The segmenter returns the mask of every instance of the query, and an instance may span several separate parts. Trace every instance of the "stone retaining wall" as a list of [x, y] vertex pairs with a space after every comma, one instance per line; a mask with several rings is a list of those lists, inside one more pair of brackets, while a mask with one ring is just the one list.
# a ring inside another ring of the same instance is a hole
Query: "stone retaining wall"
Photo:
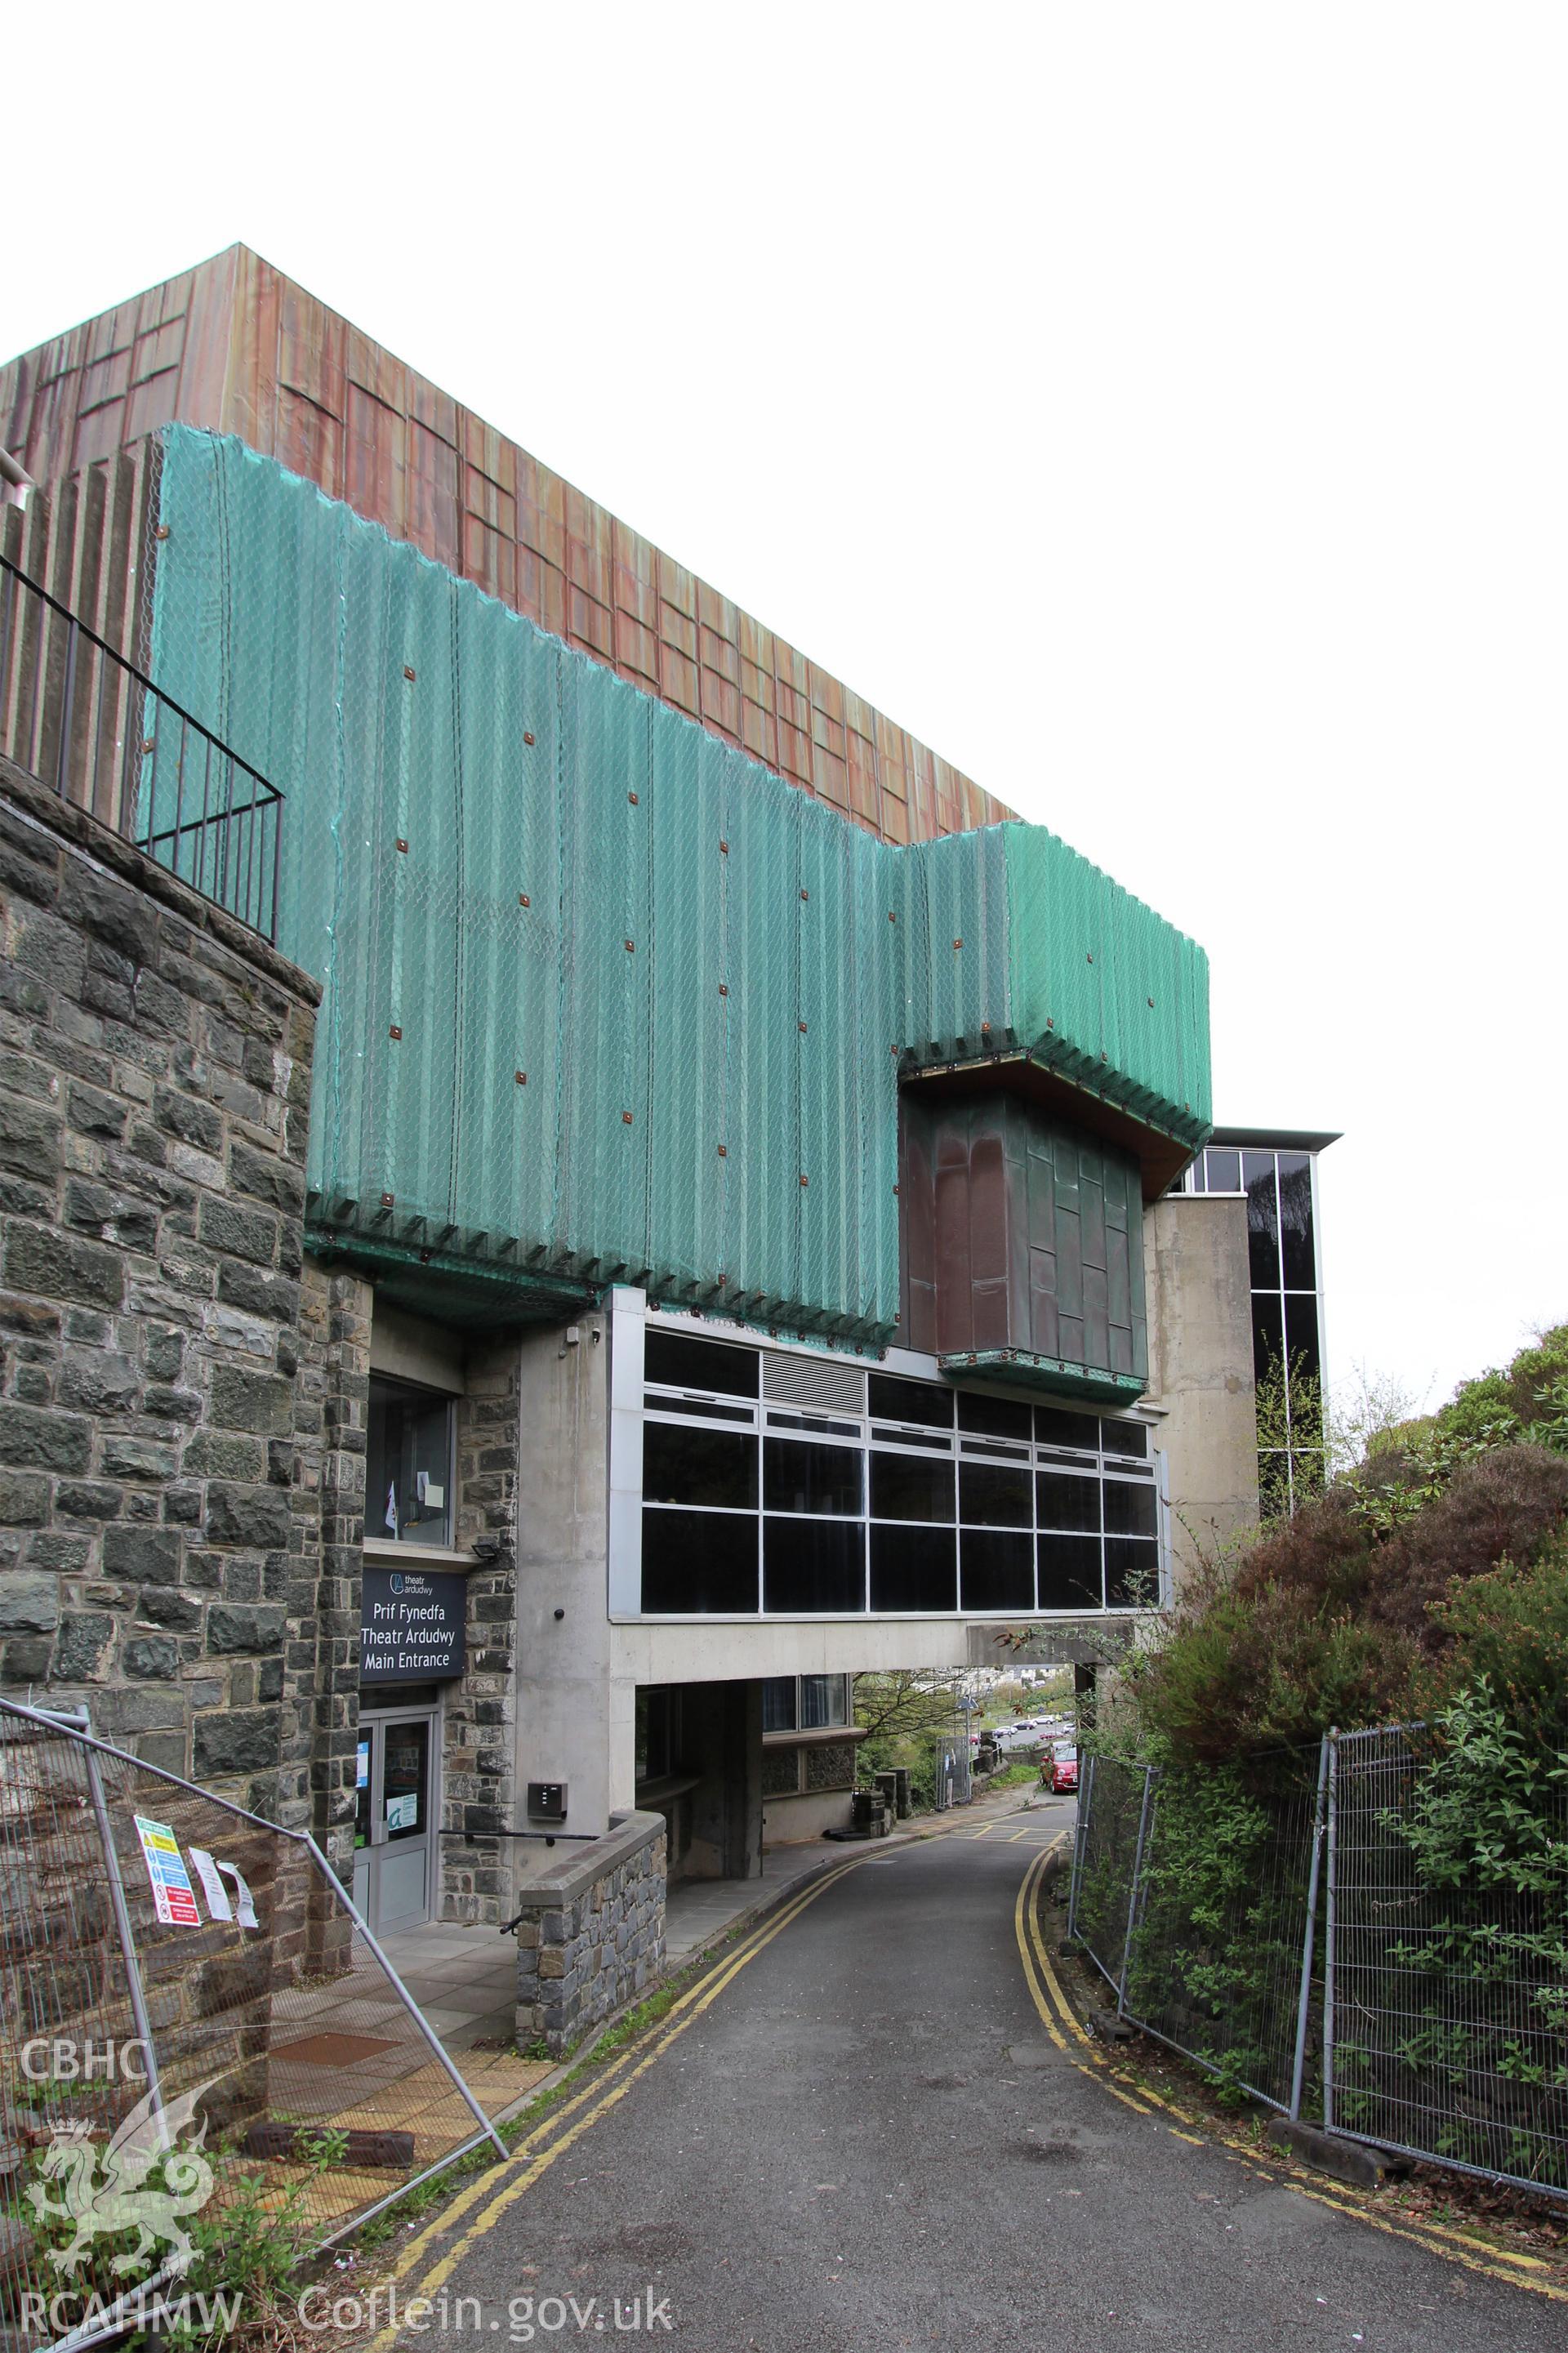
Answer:
[[519, 1889], [517, 2034], [521, 2048], [542, 2040], [552, 2057], [563, 2057], [588, 2031], [651, 1984], [662, 1967], [665, 1942], [666, 1836], [662, 1816], [633, 1812], [612, 1817], [611, 1830], [569, 1862]]
[[95, 1729], [158, 1764], [285, 1820], [307, 1815], [321, 1556], [320, 1408], [299, 1383], [306, 1146], [317, 987], [259, 938], [6, 761], [0, 761], [0, 1683], [12, 1697], [89, 1703]]

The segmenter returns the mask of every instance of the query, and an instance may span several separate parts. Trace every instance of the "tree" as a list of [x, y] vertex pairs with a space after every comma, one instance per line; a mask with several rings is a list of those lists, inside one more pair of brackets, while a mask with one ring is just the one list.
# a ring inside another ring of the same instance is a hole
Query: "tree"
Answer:
[[1355, 1470], [1401, 1433], [1408, 1431], [1423, 1414], [1426, 1393], [1410, 1388], [1396, 1376], [1375, 1372], [1363, 1361], [1332, 1384], [1325, 1419], [1330, 1472], [1336, 1478]]
[[931, 1669], [857, 1673], [854, 1679], [855, 1720], [873, 1739], [899, 1737], [949, 1726], [953, 1720], [957, 1703], [957, 1680], [953, 1671]]

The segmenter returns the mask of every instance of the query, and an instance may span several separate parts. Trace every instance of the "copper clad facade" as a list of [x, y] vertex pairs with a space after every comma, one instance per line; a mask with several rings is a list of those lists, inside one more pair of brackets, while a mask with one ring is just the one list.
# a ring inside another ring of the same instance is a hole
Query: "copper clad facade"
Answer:
[[0, 368], [0, 438], [40, 484], [79, 473], [175, 421], [231, 433], [695, 721], [884, 839], [900, 844], [997, 822], [1012, 812], [784, 640], [243, 247], [236, 247]]

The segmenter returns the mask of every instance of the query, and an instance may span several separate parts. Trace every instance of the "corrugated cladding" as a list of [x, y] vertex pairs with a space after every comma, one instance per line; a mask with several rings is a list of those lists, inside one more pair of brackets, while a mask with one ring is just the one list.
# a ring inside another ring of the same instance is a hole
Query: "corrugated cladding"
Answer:
[[870, 1342], [892, 1337], [898, 1305], [898, 1079], [901, 1070], [1020, 1043], [1083, 1066], [1095, 1088], [1196, 1142], [1207, 1120], [1206, 973], [1200, 952], [1047, 832], [1013, 823], [900, 849], [877, 838], [237, 441], [175, 426], [164, 437], [152, 673], [288, 795], [279, 944], [327, 985], [319, 1037], [310, 1176], [316, 1219], [331, 1229], [539, 1276], [645, 1280], [655, 1293]]

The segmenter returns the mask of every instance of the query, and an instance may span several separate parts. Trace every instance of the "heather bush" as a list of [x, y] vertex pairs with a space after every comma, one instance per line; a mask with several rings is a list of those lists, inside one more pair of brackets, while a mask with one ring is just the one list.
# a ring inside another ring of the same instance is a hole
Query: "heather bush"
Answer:
[[1485, 1683], [1502, 1723], [1547, 1755], [1568, 1750], [1568, 1537], [1559, 1535], [1537, 1561], [1522, 1565], [1504, 1558], [1495, 1569], [1455, 1586], [1432, 1613], [1447, 1646], [1424, 1678], [1419, 1713], [1436, 1719], [1454, 1707], [1466, 1689]]

